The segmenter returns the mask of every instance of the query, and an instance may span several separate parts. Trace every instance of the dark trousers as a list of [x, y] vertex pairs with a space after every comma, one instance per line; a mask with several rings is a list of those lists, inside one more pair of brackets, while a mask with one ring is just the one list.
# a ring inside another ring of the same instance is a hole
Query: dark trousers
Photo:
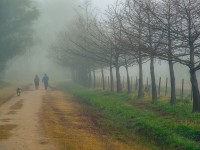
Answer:
[[39, 85], [39, 82], [35, 82], [35, 89], [38, 89]]
[[48, 87], [48, 83], [44, 83], [45, 89], [46, 91]]

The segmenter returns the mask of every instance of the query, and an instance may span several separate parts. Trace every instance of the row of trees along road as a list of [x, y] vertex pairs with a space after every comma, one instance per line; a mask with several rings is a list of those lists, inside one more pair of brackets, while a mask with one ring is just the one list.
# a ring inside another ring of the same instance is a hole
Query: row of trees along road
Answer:
[[[143, 63], [150, 61], [150, 71], [152, 87], [152, 101], [157, 102], [157, 93], [154, 66], [155, 59], [159, 59], [168, 61], [169, 67], [171, 86], [171, 98], [170, 102], [172, 105], [176, 104], [176, 97], [174, 69], [173, 67], [175, 63], [179, 63], [188, 67], [189, 67], [193, 94], [193, 112], [200, 112], [200, 95], [196, 75], [196, 71], [200, 69], [200, 57], [199, 53], [200, 43], [200, 0], [163, 0], [159, 1], [153, 0], [148, 0], [144, 1], [138, 0], [127, 0], [118, 2], [108, 8], [104, 16], [100, 20], [91, 9], [87, 3], [85, 6], [85, 11], [84, 15], [79, 14], [69, 31], [60, 36], [56, 48], [56, 56], [58, 63], [62, 64], [71, 68], [73, 75], [73, 80], [86, 86], [92, 87], [91, 83], [94, 83], [93, 87], [95, 87], [95, 82], [91, 82], [95, 77], [95, 70], [101, 69], [102, 79], [104, 79], [104, 68], [109, 67], [110, 73], [110, 87], [113, 92], [113, 67], [116, 71], [116, 86], [117, 92], [121, 92], [122, 88], [121, 89], [120, 67], [124, 66], [126, 68], [127, 78], [127, 88], [129, 93], [131, 92], [130, 88], [129, 67], [133, 65], [139, 65], [139, 83], [138, 98], [142, 98], [144, 96], [143, 89], [143, 73], [142, 69]], [[105, 85], [104, 80], [103, 85]]]
[[37, 19], [39, 15], [39, 11], [36, 9], [31, 0], [0, 0], [0, 66], [1, 74], [5, 66], [6, 62], [18, 54], [20, 54], [30, 47], [33, 43], [32, 35], [33, 33], [32, 26], [33, 22]]

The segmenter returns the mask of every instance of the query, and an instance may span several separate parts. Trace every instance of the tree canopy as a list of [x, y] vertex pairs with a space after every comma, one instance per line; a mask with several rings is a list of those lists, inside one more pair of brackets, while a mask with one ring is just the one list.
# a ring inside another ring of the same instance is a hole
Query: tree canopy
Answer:
[[20, 53], [25, 51], [32, 43], [33, 42], [32, 37], [33, 33], [32, 26], [33, 22], [38, 18], [39, 14], [39, 12], [33, 4], [34, 3], [30, 0], [0, 0], [0, 69], [2, 70], [4, 67], [6, 62], [13, 57]]

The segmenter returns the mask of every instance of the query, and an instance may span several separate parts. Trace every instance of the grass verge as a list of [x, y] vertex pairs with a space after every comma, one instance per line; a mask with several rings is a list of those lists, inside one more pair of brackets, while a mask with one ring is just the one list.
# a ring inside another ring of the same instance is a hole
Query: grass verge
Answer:
[[[97, 124], [106, 131], [113, 135], [114, 137], [123, 141], [126, 141], [131, 134], [137, 134], [141, 136], [145, 143], [153, 144], [159, 146], [159, 149], [200, 150], [200, 128], [198, 123], [200, 116], [199, 114], [193, 114], [189, 111], [190, 105], [185, 104], [181, 104], [176, 106], [170, 106], [163, 102], [159, 102], [154, 105], [147, 101], [142, 101], [140, 102], [149, 107], [141, 107], [135, 106], [131, 104], [133, 99], [134, 95], [128, 95], [125, 93], [120, 94], [109, 92], [103, 92], [99, 90], [90, 90], [70, 83], [66, 83], [61, 85], [64, 90], [69, 92], [76, 96], [80, 102], [87, 104], [93, 107], [96, 112], [100, 113], [103, 117], [98, 120]], [[165, 113], [165, 115], [162, 113], [158, 113], [157, 109]], [[180, 118], [180, 120], [176, 120], [176, 118]]]

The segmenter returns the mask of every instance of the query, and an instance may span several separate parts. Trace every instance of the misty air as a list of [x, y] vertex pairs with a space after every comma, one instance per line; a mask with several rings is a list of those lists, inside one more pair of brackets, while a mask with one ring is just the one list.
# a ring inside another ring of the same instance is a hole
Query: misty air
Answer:
[[200, 150], [200, 93], [199, 89], [200, 77], [200, 0], [0, 0], [0, 137], [0, 150], [164, 150]]

